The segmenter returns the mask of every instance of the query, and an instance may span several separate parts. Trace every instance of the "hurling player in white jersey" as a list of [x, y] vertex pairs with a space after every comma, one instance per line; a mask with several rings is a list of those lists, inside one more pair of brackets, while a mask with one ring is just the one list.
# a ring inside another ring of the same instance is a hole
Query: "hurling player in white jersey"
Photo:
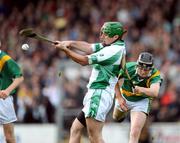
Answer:
[[[55, 47], [64, 51], [69, 58], [78, 63], [84, 66], [87, 65], [92, 65], [92, 72], [87, 86], [88, 90], [84, 98], [83, 104], [84, 106], [82, 110], [73, 123], [71, 127], [69, 143], [80, 143], [81, 132], [84, 127], [87, 127], [89, 138], [91, 143], [103, 143], [104, 141], [102, 137], [102, 130], [107, 114], [111, 108], [113, 103], [114, 93], [114, 89], [116, 84], [118, 80], [118, 74], [121, 66], [120, 65], [122, 58], [125, 54], [125, 44], [122, 38], [123, 34], [126, 32], [120, 22], [105, 22], [101, 29], [100, 34], [100, 39], [101, 43], [95, 43], [93, 44], [82, 41], [56, 41]], [[85, 52], [87, 55], [82, 55], [72, 50], [74, 49], [79, 50]]]

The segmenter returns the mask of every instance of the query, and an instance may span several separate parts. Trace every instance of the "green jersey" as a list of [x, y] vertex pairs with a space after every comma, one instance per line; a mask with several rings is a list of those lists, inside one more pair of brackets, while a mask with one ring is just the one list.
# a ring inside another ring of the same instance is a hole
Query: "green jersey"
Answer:
[[[134, 85], [137, 86], [135, 85], [139, 86], [149, 88], [151, 84], [156, 83], [160, 83], [161, 85], [162, 79], [160, 75], [160, 71], [155, 68], [152, 69], [151, 74], [148, 78], [140, 78], [137, 73], [136, 68], [136, 62], [130, 62], [126, 63], [126, 68]], [[124, 78], [124, 82], [120, 90], [121, 90], [121, 93], [127, 100], [132, 101], [138, 101], [145, 98], [149, 98], [151, 97], [144, 95], [146, 94], [141, 94], [135, 95], [133, 92], [133, 88], [131, 84], [130, 84], [127, 76], [125, 72], [121, 69], [119, 74], [119, 78]]]
[[[4, 52], [0, 50], [0, 90], [4, 90], [5, 89], [12, 83], [14, 78], [21, 77], [22, 75], [22, 73], [19, 66], [18, 65], [11, 57]], [[16, 90], [14, 90], [10, 93], [11, 95], [15, 93]]]
[[108, 46], [103, 47], [103, 45], [99, 43], [93, 44], [92, 47], [94, 53], [88, 56], [89, 64], [93, 67], [90, 79], [87, 87], [91, 89], [105, 89], [110, 92], [112, 93], [116, 84], [118, 80], [118, 75], [120, 67], [120, 65], [122, 57], [125, 53], [125, 46], [124, 41], [118, 41]]

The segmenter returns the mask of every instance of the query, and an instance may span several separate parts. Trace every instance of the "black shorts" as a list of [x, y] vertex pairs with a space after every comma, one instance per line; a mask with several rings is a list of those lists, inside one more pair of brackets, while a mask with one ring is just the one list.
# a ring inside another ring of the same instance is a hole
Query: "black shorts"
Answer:
[[83, 111], [82, 111], [78, 114], [77, 118], [84, 127], [86, 127], [86, 121], [85, 116]]

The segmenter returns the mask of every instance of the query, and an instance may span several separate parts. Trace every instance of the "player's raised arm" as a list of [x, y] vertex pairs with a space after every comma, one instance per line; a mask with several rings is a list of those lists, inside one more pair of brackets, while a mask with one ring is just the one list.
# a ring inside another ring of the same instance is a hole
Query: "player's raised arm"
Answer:
[[88, 57], [86, 55], [82, 55], [76, 52], [75, 52], [69, 48], [68, 47], [69, 43], [68, 45], [69, 42], [64, 43], [59, 41], [55, 41], [58, 43], [55, 45], [55, 47], [60, 49], [64, 51], [68, 57], [72, 59], [74, 61], [84, 66], [84, 65], [88, 65]]
[[56, 41], [56, 45], [55, 43], [56, 48], [58, 48], [62, 49], [59, 47], [64, 46], [70, 49], [74, 48], [75, 49], [85, 52], [87, 54], [92, 54], [93, 53], [92, 44], [89, 43], [84, 41], [65, 41], [59, 42], [61, 41]]

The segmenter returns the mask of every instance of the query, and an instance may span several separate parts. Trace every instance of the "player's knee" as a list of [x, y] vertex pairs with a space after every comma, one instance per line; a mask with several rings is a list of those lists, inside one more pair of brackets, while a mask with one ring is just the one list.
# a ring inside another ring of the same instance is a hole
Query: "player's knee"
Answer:
[[93, 130], [89, 129], [88, 132], [90, 142], [95, 143], [97, 143], [101, 142], [102, 138], [102, 136], [98, 133], [96, 132], [92, 129]]
[[89, 132], [88, 137], [91, 143], [93, 143], [93, 137]]
[[76, 118], [73, 123], [70, 129], [71, 136], [72, 135], [80, 135], [84, 127], [78, 119]]
[[5, 135], [5, 139], [7, 143], [15, 143], [15, 137], [13, 133], [14, 132], [8, 131], [10, 132], [6, 132]]
[[113, 113], [113, 117], [114, 121], [118, 122], [122, 122], [125, 118], [125, 113], [119, 111], [119, 112], [114, 111]]
[[91, 143], [100, 143], [104, 142], [102, 136], [90, 136], [89, 134], [89, 139]]
[[86, 129], [88, 129], [88, 133], [91, 138], [93, 138], [97, 136], [98, 136], [99, 132], [99, 130], [93, 127], [90, 126]]
[[130, 137], [133, 138], [139, 138], [140, 134], [140, 132], [141, 132], [139, 128], [135, 128], [131, 129], [130, 133]]
[[96, 137], [89, 135], [89, 139], [91, 143], [99, 143], [100, 141], [101, 140], [97, 137]]
[[71, 135], [76, 135], [81, 134], [81, 130], [83, 129], [81, 129], [76, 126], [71, 126], [70, 131]]
[[6, 143], [15, 143], [15, 138], [10, 136], [9, 136], [7, 137], [6, 137], [5, 141], [6, 139]]
[[118, 114], [114, 113], [113, 114], [113, 118], [116, 122], [119, 118]]

